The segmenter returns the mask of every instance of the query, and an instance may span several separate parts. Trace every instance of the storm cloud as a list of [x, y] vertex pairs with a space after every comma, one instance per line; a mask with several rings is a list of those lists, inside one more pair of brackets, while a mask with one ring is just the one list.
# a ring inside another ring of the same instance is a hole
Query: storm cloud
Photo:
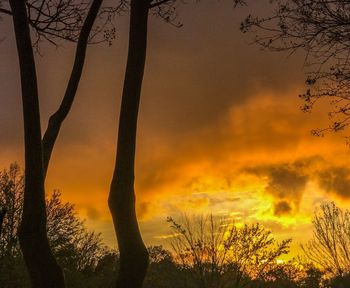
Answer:
[[337, 167], [331, 167], [321, 171], [319, 171], [318, 176], [318, 180], [320, 187], [324, 190], [329, 193], [333, 193], [340, 197], [344, 199], [350, 199], [350, 169], [343, 166]]
[[266, 183], [265, 192], [272, 196], [274, 200], [274, 214], [277, 216], [294, 213], [298, 211], [299, 205], [301, 200], [307, 183], [310, 179], [310, 176], [307, 171], [312, 161], [316, 160], [306, 159], [301, 159], [291, 163], [279, 163], [248, 168], [244, 170], [247, 172], [266, 179]]

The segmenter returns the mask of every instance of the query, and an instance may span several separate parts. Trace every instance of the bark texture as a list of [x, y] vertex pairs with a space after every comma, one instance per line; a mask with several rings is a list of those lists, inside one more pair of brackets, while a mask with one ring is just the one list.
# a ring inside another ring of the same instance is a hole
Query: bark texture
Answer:
[[46, 232], [46, 220], [44, 178], [42, 156], [41, 131], [36, 71], [25, 4], [25, 0], [10, 0], [13, 18], [19, 62], [20, 67], [24, 124], [25, 156], [25, 167], [26, 171], [25, 178], [24, 201], [22, 221], [19, 230], [19, 239], [24, 258], [32, 283], [32, 287], [43, 288], [51, 287], [53, 288], [64, 287], [64, 278], [61, 270], [51, 252]]
[[120, 267], [116, 287], [121, 288], [137, 288], [141, 287], [147, 271], [148, 263], [148, 253], [141, 236], [138, 225], [135, 208], [134, 175], [134, 170], [136, 139], [137, 123], [139, 104], [146, 56], [147, 40], [147, 30], [149, 6], [149, 0], [131, 0], [129, 43], [128, 56], [123, 90], [119, 124], [116, 162], [108, 201], [113, 220], [118, 242], [120, 254]]

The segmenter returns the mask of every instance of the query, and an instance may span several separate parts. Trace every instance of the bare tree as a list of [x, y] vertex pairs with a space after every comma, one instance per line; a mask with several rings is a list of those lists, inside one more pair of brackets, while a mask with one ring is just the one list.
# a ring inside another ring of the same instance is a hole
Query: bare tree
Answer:
[[313, 221], [313, 239], [306, 244], [302, 246], [302, 248], [306, 256], [313, 262], [332, 274], [332, 276], [343, 276], [350, 272], [350, 212], [347, 210], [343, 211], [332, 202], [323, 204], [320, 211], [315, 213]]
[[[89, 36], [103, 0], [94, 0], [90, 6], [85, 1], [78, 4], [74, 1], [21, 1], [9, 0], [10, 8], [8, 9], [1, 7], [1, 12], [12, 16], [13, 20], [20, 66], [25, 140], [25, 168], [26, 172], [25, 183], [24, 202], [22, 222], [19, 231], [19, 239], [26, 264], [34, 287], [64, 287], [64, 278], [61, 270], [51, 252], [48, 241], [46, 231], [45, 193], [44, 184], [51, 153], [62, 123], [68, 115], [75, 96], [80, 79], [84, 63], [87, 44], [89, 40]], [[36, 48], [42, 37], [54, 44], [56, 38], [74, 41], [78, 41], [74, 64], [68, 85], [60, 107], [50, 118], [48, 127], [42, 140], [41, 132], [37, 82], [33, 46]], [[36, 41], [31, 40], [30, 26], [35, 30]], [[87, 15], [84, 21], [82, 17], [86, 11]]]
[[350, 2], [346, 0], [273, 0], [271, 9], [268, 16], [262, 17], [249, 15], [242, 23], [241, 28], [243, 32], [253, 31], [256, 35], [255, 42], [267, 49], [274, 51], [289, 51], [291, 54], [298, 50], [303, 50], [306, 54], [305, 65], [307, 69], [307, 76], [306, 83], [308, 87], [305, 93], [299, 96], [305, 101], [302, 110], [309, 111], [313, 108], [314, 104], [324, 98], [330, 100], [331, 108], [329, 115], [331, 122], [329, 126], [312, 130], [313, 135], [323, 135], [326, 130], [336, 132], [342, 130], [350, 124], [350, 68], [349, 64], [350, 46]]
[[173, 236], [170, 241], [177, 260], [185, 267], [188, 267], [193, 270], [192, 276], [195, 281], [196, 287], [202, 288], [223, 287], [245, 287], [251, 278], [256, 279], [276, 264], [276, 260], [282, 255], [288, 253], [291, 239], [285, 240], [278, 244], [269, 231], [264, 228], [259, 224], [245, 225], [239, 228], [232, 222], [222, 221], [215, 220], [213, 216], [196, 218], [189, 218], [185, 216], [180, 224], [169, 216], [168, 221], [173, 232]]

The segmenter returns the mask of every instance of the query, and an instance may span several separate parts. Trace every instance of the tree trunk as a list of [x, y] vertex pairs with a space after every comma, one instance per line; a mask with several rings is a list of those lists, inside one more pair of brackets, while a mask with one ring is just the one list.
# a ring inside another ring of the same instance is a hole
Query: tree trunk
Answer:
[[36, 73], [33, 51], [31, 43], [30, 34], [27, 18], [27, 14], [24, 0], [10, 0], [13, 18], [21, 75], [22, 97], [24, 125], [25, 155], [25, 181], [23, 211], [22, 221], [19, 230], [19, 239], [25, 262], [32, 282], [32, 286], [38, 288], [49, 288], [64, 287], [64, 279], [62, 271], [54, 258], [50, 249], [46, 233], [46, 220], [44, 178], [42, 156], [42, 151], [40, 119]]
[[2, 232], [3, 222], [7, 212], [6, 208], [2, 208], [0, 211], [0, 240], [1, 238]]
[[85, 61], [87, 45], [88, 44], [89, 36], [103, 0], [94, 0], [90, 8], [81, 30], [78, 41], [75, 56], [74, 63], [64, 97], [58, 110], [50, 117], [48, 126], [42, 139], [43, 149], [43, 159], [44, 179], [46, 176], [52, 152], [62, 124], [66, 118], [70, 110], [74, 100], [80, 80]]
[[136, 139], [137, 123], [139, 103], [144, 70], [146, 54], [147, 40], [147, 31], [149, 4], [149, 0], [131, 0], [131, 7], [128, 57], [124, 82], [119, 123], [117, 150], [116, 162], [108, 201], [113, 220], [118, 242], [120, 253], [120, 267], [116, 287], [121, 288], [137, 288], [141, 287], [148, 267], [148, 253], [141, 236], [138, 225], [135, 208], [134, 177], [134, 170]]

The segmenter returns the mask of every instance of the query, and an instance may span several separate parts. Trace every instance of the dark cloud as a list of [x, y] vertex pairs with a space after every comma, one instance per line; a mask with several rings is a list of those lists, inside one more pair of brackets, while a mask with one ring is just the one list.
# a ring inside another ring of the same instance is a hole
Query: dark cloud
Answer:
[[342, 198], [350, 199], [350, 169], [346, 167], [332, 167], [318, 172], [318, 181], [321, 188], [327, 192], [334, 193], [338, 196]]
[[294, 199], [298, 202], [304, 190], [306, 184], [308, 180], [308, 176], [302, 172], [295, 169], [294, 165], [280, 165], [282, 166], [271, 167], [266, 170], [269, 178], [268, 182], [268, 186], [266, 187], [266, 191], [280, 199], [290, 198]]
[[292, 207], [285, 201], [280, 201], [274, 204], [274, 214], [277, 216], [287, 215], [292, 213]]
[[268, 165], [247, 168], [245, 171], [258, 176], [267, 178], [267, 184], [264, 191], [273, 196], [274, 200], [274, 215], [279, 216], [297, 212], [301, 200], [307, 183], [312, 177], [312, 173], [310, 169], [313, 164], [320, 161], [321, 157], [311, 157], [303, 159], [299, 159], [291, 163], [279, 163]]
[[313, 156], [311, 157], [298, 159], [291, 163], [285, 162], [246, 168], [244, 171], [262, 178], [267, 178], [267, 184], [265, 188], [265, 192], [273, 196], [274, 214], [280, 216], [297, 212], [301, 200], [307, 183], [311, 181], [318, 183], [319, 187], [327, 193], [332, 193], [344, 199], [350, 199], [350, 168], [343, 166], [337, 166], [327, 162], [320, 156]]

